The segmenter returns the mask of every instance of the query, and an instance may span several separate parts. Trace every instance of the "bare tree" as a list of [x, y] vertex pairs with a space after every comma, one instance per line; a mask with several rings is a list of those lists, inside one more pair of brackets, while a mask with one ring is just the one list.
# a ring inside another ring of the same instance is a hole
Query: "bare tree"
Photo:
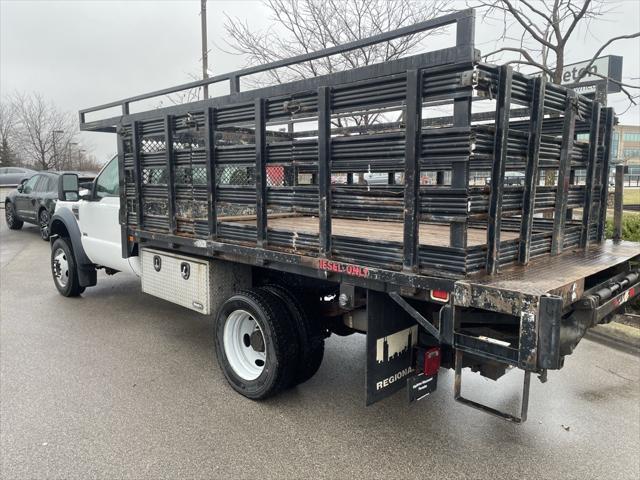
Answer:
[[96, 156], [92, 154], [87, 154], [82, 161], [83, 163], [77, 169], [80, 170], [90, 172], [99, 172], [104, 165], [104, 164], [97, 160]]
[[[338, 0], [264, 0], [264, 4], [270, 12], [273, 22], [271, 27], [263, 31], [254, 30], [246, 22], [226, 16], [225, 31], [231, 40], [227, 42], [232, 52], [247, 57], [247, 66], [267, 63], [339, 45], [435, 17], [447, 6], [446, 0], [433, 0], [426, 2], [419, 0], [356, 0], [347, 2]], [[269, 72], [264, 76], [252, 81], [259, 85], [273, 82], [282, 83], [303, 78], [308, 78], [351, 68], [397, 59], [412, 52], [426, 36], [441, 33], [430, 31], [363, 48]]]
[[4, 167], [9, 166], [16, 165], [17, 161], [15, 149], [15, 145], [17, 125], [17, 119], [16, 110], [13, 104], [7, 101], [0, 101], [0, 166]]
[[82, 145], [78, 143], [72, 142], [64, 153], [65, 162], [64, 167], [65, 170], [72, 170], [84, 172], [97, 172], [103, 167], [103, 162], [98, 161], [95, 155], [92, 153], [93, 147], [86, 144]]
[[[532, 0], [475, 0], [470, 5], [482, 8], [484, 12], [481, 18], [488, 21], [497, 20], [502, 24], [502, 32], [496, 42], [503, 46], [483, 56], [486, 59], [495, 58], [496, 55], [505, 53], [514, 57], [505, 63], [521, 66], [529, 66], [543, 73], [554, 83], [561, 84], [563, 69], [567, 62], [567, 49], [576, 42], [578, 27], [583, 26], [588, 29], [590, 22], [612, 12], [604, 0], [552, 0], [548, 1]], [[640, 32], [618, 35], [608, 39], [592, 56], [587, 66], [578, 76], [578, 81], [588, 73], [594, 74], [590, 68], [594, 61], [608, 47], [615, 42], [640, 36]], [[628, 89], [639, 89], [640, 85], [625, 84], [613, 79], [609, 80], [620, 85], [632, 104], [636, 104], [637, 95], [630, 93]]]
[[65, 112], [60, 111], [54, 104], [45, 100], [40, 94], [36, 93], [29, 95], [17, 92], [12, 95], [11, 100], [15, 108], [18, 121], [17, 140], [17, 147], [22, 155], [36, 167], [43, 170], [64, 167], [64, 152], [68, 145], [75, 138], [77, 127], [75, 117]]
[[[444, 0], [433, 0], [426, 2], [419, 0], [353, 0], [348, 2], [339, 0], [263, 0], [264, 5], [270, 13], [273, 24], [267, 29], [262, 31], [251, 28], [248, 23], [226, 16], [225, 29], [230, 40], [226, 42], [232, 53], [242, 55], [247, 59], [247, 66], [264, 64], [336, 46], [423, 21], [436, 17], [447, 8], [448, 2]], [[257, 86], [275, 83], [284, 83], [397, 59], [415, 52], [423, 40], [428, 36], [441, 34], [442, 30], [438, 29], [412, 35], [327, 57], [269, 71], [264, 74], [246, 78], [247, 83]], [[332, 119], [332, 123], [337, 126], [356, 125], [366, 126], [386, 118], [378, 113], [364, 112], [360, 115]]]
[[88, 152], [83, 149], [79, 149], [73, 154], [70, 169], [86, 172], [97, 172], [103, 167], [103, 163], [99, 162], [94, 154]]
[[[161, 108], [165, 106], [165, 100], [171, 105], [176, 105], [194, 102], [199, 100], [204, 97], [202, 96], [203, 88], [198, 87], [166, 95], [161, 97], [156, 106], [156, 108]], [[188, 76], [190, 81], [196, 81], [201, 80], [196, 74], [190, 73]]]

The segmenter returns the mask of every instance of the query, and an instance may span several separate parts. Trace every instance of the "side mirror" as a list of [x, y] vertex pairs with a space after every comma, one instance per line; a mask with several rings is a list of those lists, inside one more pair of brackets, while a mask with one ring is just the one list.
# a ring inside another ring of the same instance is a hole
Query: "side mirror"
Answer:
[[79, 185], [78, 178], [77, 174], [69, 173], [65, 173], [60, 176], [59, 180], [58, 189], [58, 199], [64, 201], [77, 201], [79, 198]]
[[28, 180], [28, 178], [23, 178], [20, 183], [17, 187], [17, 191], [20, 193], [23, 193], [25, 184]]

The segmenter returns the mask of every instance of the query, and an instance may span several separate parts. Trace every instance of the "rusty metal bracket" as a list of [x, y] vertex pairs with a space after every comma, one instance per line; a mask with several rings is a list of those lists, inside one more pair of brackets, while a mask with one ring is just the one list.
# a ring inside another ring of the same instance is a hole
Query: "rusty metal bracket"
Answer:
[[479, 79], [479, 74], [478, 70], [473, 70], [465, 71], [460, 74], [460, 86], [469, 86], [475, 88], [477, 87]]
[[524, 423], [527, 418], [531, 372], [527, 370], [524, 373], [523, 389], [522, 394], [520, 413], [519, 417], [506, 413], [480, 403], [462, 397], [461, 393], [462, 373], [461, 374], [463, 353], [461, 350], [456, 350], [455, 357], [455, 368], [454, 391], [454, 396], [455, 400], [466, 405], [484, 412], [514, 423]]
[[288, 100], [283, 102], [283, 110], [288, 113], [293, 114], [298, 113], [302, 110], [302, 106], [301, 105], [298, 101], [294, 100]]
[[440, 331], [419, 312], [413, 307], [402, 297], [396, 292], [390, 292], [389, 296], [408, 313], [411, 317], [415, 319], [417, 323], [427, 330], [429, 333], [439, 341], [440, 341]]
[[574, 112], [576, 116], [576, 119], [580, 120], [584, 120], [585, 119], [581, 112], [580, 113], [579, 104], [579, 97], [576, 95], [571, 95], [567, 97], [567, 105], [571, 107]]

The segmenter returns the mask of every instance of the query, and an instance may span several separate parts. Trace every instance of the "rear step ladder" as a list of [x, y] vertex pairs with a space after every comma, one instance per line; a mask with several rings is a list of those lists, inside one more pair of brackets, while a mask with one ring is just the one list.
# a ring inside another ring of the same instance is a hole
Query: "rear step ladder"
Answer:
[[455, 367], [454, 396], [455, 400], [466, 405], [484, 412], [515, 423], [524, 423], [527, 418], [530, 386], [531, 372], [525, 369], [524, 376], [523, 387], [521, 400], [520, 415], [519, 417], [500, 411], [496, 409], [466, 398], [462, 397], [461, 391], [462, 387], [462, 362], [464, 352], [459, 349], [455, 349]]

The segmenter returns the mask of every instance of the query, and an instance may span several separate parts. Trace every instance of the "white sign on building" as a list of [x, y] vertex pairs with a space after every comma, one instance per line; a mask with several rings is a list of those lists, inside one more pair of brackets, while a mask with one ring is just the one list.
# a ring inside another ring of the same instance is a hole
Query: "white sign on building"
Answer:
[[[611, 93], [620, 92], [620, 86], [614, 82], [607, 81], [606, 78], [621, 81], [622, 73], [622, 56], [609, 55], [597, 58], [589, 68], [587, 73], [581, 78], [580, 78], [589, 64], [590, 60], [570, 64], [563, 67], [561, 81], [561, 85], [572, 85], [577, 92], [584, 93], [595, 91], [595, 85], [607, 83], [607, 91]], [[589, 84], [589, 87], [585, 86], [579, 87], [580, 84]]]

